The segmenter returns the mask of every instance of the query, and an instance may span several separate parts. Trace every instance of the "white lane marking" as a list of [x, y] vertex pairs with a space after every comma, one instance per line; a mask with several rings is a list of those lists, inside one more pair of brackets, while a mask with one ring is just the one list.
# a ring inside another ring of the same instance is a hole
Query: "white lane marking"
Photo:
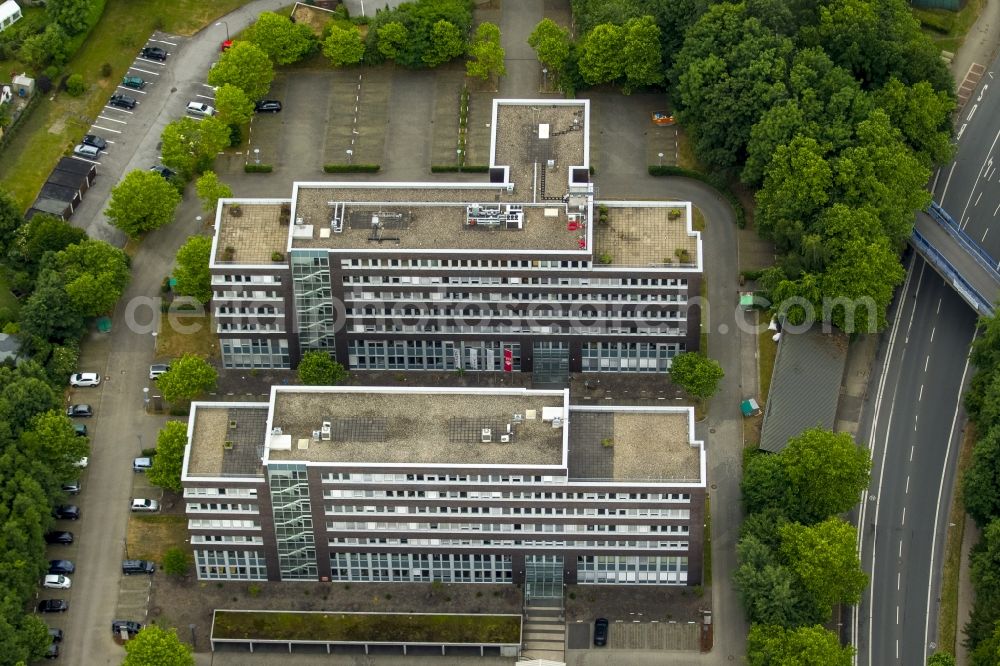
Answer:
[[919, 390], [918, 401], [918, 402], [922, 400], [922, 396], [924, 385], [921, 385]]
[[901, 526], [905, 526], [905, 519], [906, 507], [904, 506], [902, 511]]
[[956, 141], [960, 141], [961, 140], [968, 123], [963, 123], [957, 133], [956, 137]]
[[[941, 467], [941, 472], [932, 535], [932, 545], [930, 551], [930, 559], [926, 609], [928, 614], [925, 619], [924, 645], [927, 645], [931, 619], [929, 615], [931, 607], [932, 585], [934, 569], [936, 541], [940, 516], [944, 481], [948, 465], [952, 443], [956, 435], [956, 429], [959, 412], [963, 408], [962, 394], [965, 383], [970, 362], [968, 354], [965, 365], [957, 390], [958, 394], [944, 459], [945, 463]], [[976, 329], [970, 344], [974, 343], [978, 335], [978, 329]]]
[[981, 102], [982, 101], [985, 94], [989, 87], [989, 85], [985, 83], [978, 97], [977, 98], [977, 102]]
[[135, 93], [144, 94], [142, 95], [148, 94], [147, 92], [130, 87], [119, 84], [117, 87], [122, 89], [126, 91], [130, 94]]
[[976, 200], [974, 204], [974, 206], [978, 206], [978, 204], [981, 198], [983, 193], [981, 191], [980, 193]]
[[910, 481], [910, 477], [908, 476], [907, 476], [905, 485], [904, 494], [908, 494], [908, 490]]
[[930, 342], [933, 342], [935, 333], [936, 331], [936, 327], [932, 327], [932, 329], [930, 337]]
[[936, 313], [937, 314], [939, 314], [942, 301], [942, 300], [940, 297], [939, 300], [937, 304]]
[[929, 354], [928, 354], [925, 360], [924, 372], [926, 372], [929, 364]]
[[914, 453], [915, 445], [911, 445], [910, 453], [909, 457], [909, 461], [912, 462]]
[[902, 543], [902, 539], [899, 540], [898, 549], [898, 555], [901, 559], [902, 546], [903, 542]]
[[899, 607], [897, 604], [895, 608], [895, 613], [896, 623], [898, 626], [899, 622]]
[[83, 161], [88, 163], [97, 165], [101, 165], [101, 162], [87, 159], [74, 155], [69, 156], [79, 161]]
[[127, 121], [113, 118], [110, 118], [99, 114], [98, 119], [123, 124], [127, 124]]
[[978, 107], [978, 103], [974, 104], [973, 104], [972, 108], [971, 108], [969, 113], [966, 118], [966, 121], [971, 121]]
[[134, 66], [130, 66], [129, 70], [139, 71], [140, 72], [153, 75], [159, 77], [160, 73], [152, 71], [139, 68]]
[[953, 162], [947, 176], [943, 191], [939, 200], [939, 204], [943, 206], [944, 205], [944, 201], [951, 178], [957, 162]]
[[[118, 134], [122, 133], [122, 131], [104, 127], [95, 124], [91, 128], [98, 129], [104, 131], [112, 132]], [[111, 142], [109, 141], [109, 143], [113, 143]]]
[[989, 229], [988, 226], [986, 230], [985, 230], [983, 235], [981, 239], [981, 242], [984, 242], [987, 234], [988, 234]]
[[[992, 165], [993, 159], [991, 155], [995, 147], [998, 140], [1000, 140], [1000, 131], [999, 129], [987, 154], [989, 156], [984, 161], [975, 180], [977, 184], [982, 177], [985, 170], [986, 172]], [[967, 202], [958, 219], [964, 219], [970, 201], [975, 190], [975, 188], [973, 188], [969, 195]]]

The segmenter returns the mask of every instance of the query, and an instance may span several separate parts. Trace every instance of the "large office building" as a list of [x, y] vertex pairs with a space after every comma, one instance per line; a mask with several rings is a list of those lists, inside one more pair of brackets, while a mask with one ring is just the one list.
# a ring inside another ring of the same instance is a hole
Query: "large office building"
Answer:
[[199, 580], [263, 580], [522, 583], [536, 596], [561, 596], [563, 583], [694, 585], [702, 583], [703, 531], [707, 462], [703, 444], [694, 438], [693, 410], [685, 407], [631, 407], [570, 405], [568, 390], [377, 387], [275, 387], [266, 403], [194, 403], [191, 412], [182, 475], [188, 524]]
[[700, 233], [692, 229], [691, 206], [685, 202], [596, 200], [589, 167], [589, 101], [494, 100], [490, 168], [477, 182], [297, 182], [289, 199], [224, 199], [219, 202], [211, 261], [214, 315], [226, 368], [290, 368], [306, 350], [326, 350], [347, 368], [358, 370], [532, 371], [538, 379], [558, 380], [570, 372], [663, 372], [676, 352], [697, 350], [700, 328], [699, 296], [703, 257]]

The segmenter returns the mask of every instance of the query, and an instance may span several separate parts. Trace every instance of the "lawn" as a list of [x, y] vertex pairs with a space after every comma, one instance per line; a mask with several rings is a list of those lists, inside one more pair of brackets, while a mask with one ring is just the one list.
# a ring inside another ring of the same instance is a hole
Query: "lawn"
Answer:
[[[924, 25], [924, 31], [941, 50], [955, 53], [964, 41], [970, 29], [977, 19], [988, 0], [968, 0], [963, 8], [957, 12], [943, 9], [929, 9], [911, 8], [912, 15]], [[932, 25], [934, 29], [927, 27]]]
[[162, 563], [165, 550], [176, 547], [185, 547], [185, 541], [188, 537], [186, 516], [180, 515], [154, 515], [132, 514], [128, 523], [126, 548], [130, 559], [142, 559]]
[[[88, 86], [87, 92], [77, 99], [63, 93], [55, 94], [42, 100], [21, 126], [0, 157], [0, 186], [9, 191], [25, 210], [29, 207], [58, 159], [68, 153], [94, 120], [141, 47], [154, 30], [159, 29], [171, 34], [191, 35], [217, 18], [246, 3], [249, 0], [218, 0], [208, 3], [191, 0], [175, 0], [167, 3], [156, 0], [107, 0], [104, 14], [82, 47], [65, 69], [66, 74], [80, 73]], [[112, 65], [111, 77], [101, 78], [100, 71], [104, 63]], [[1, 67], [13, 63], [0, 63]]]
[[216, 358], [219, 354], [216, 335], [210, 315], [188, 314], [184, 312], [173, 312], [168, 314], [162, 314], [156, 345], [156, 356], [161, 357], [178, 358], [186, 353], [191, 353], [208, 358]]
[[212, 634], [214, 638], [227, 638], [273, 640], [350, 641], [375, 643], [382, 642], [464, 643], [517, 644], [521, 639], [521, 617], [516, 615], [399, 614], [393, 613], [365, 614], [310, 612], [265, 612], [216, 610]]

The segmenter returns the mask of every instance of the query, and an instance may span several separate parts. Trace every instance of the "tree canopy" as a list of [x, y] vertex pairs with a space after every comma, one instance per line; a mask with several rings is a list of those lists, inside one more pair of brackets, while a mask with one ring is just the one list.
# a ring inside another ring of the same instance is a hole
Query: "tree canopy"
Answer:
[[190, 646], [180, 641], [175, 630], [162, 628], [151, 623], [125, 644], [126, 656], [121, 666], [193, 666], [195, 662]]
[[365, 46], [358, 29], [352, 26], [344, 28], [332, 24], [329, 28], [329, 33], [322, 43], [322, 52], [335, 67], [357, 64], [362, 60], [365, 53]]
[[860, 594], [869, 581], [862, 570], [856, 547], [856, 530], [852, 525], [838, 518], [832, 517], [812, 526], [806, 526], [791, 522], [782, 528], [780, 552], [783, 559], [804, 589], [824, 608], [830, 609], [837, 604], [856, 604], [860, 599]]
[[129, 259], [124, 251], [103, 241], [86, 239], [71, 245], [53, 254], [43, 265], [59, 273], [68, 296], [72, 299], [78, 310], [83, 316], [97, 316], [111, 311], [130, 280]]
[[181, 198], [175, 187], [155, 172], [140, 170], [134, 170], [126, 175], [120, 183], [113, 188], [109, 205], [106, 214], [111, 224], [124, 232], [131, 238], [136, 238], [147, 232], [161, 227], [172, 221], [175, 209]]
[[172, 362], [169, 370], [158, 378], [157, 384], [165, 400], [171, 403], [186, 400], [193, 400], [202, 394], [215, 388], [218, 374], [216, 370], [202, 357], [192, 353], [188, 353]]
[[298, 366], [298, 373], [299, 379], [303, 384], [312, 385], [328, 386], [342, 383], [350, 376], [345, 368], [330, 357], [329, 353], [319, 350], [312, 350], [303, 354]]
[[701, 400], [705, 400], [715, 394], [718, 389], [718, 385], [724, 375], [721, 365], [716, 361], [698, 353], [687, 352], [679, 354], [672, 359], [670, 372], [671, 380], [691, 395]]
[[173, 275], [176, 280], [175, 291], [179, 294], [193, 297], [202, 303], [208, 303], [212, 296], [211, 277], [209, 270], [209, 263], [213, 239], [205, 236], [191, 236], [178, 250]]
[[555, 77], [563, 70], [570, 56], [571, 42], [569, 30], [558, 25], [550, 19], [544, 18], [536, 26], [528, 38], [528, 44], [533, 48], [540, 63], [547, 67]]
[[242, 125], [250, 121], [254, 112], [254, 101], [250, 99], [242, 89], [228, 83], [220, 86], [215, 90], [215, 106], [220, 120], [229, 125]]
[[242, 89], [250, 100], [259, 100], [266, 96], [274, 76], [274, 67], [267, 53], [251, 41], [237, 41], [222, 54], [218, 62], [208, 72], [208, 84], [218, 87], [228, 83]]
[[469, 55], [470, 59], [466, 64], [466, 71], [468, 76], [482, 79], [484, 81], [507, 74], [504, 61], [506, 51], [501, 47], [500, 30], [496, 25], [488, 22], [483, 22], [477, 27], [475, 35], [469, 48]]
[[375, 64], [389, 58], [403, 67], [414, 68], [433, 67], [466, 53], [466, 38], [472, 26], [471, 4], [465, 0], [416, 0], [381, 10], [371, 17], [366, 42], [365, 61]]
[[213, 171], [205, 171], [197, 180], [195, 184], [196, 191], [198, 196], [201, 200], [203, 210], [214, 217], [217, 209], [218, 200], [222, 198], [228, 198], [233, 196], [232, 189], [218, 178], [217, 174]]
[[230, 129], [223, 121], [216, 117], [207, 117], [199, 120], [189, 117], [184, 117], [166, 124], [161, 137], [161, 148], [162, 160], [165, 165], [178, 171], [187, 178], [210, 169], [218, 153], [230, 144]]
[[854, 650], [851, 646], [841, 646], [839, 638], [836, 634], [819, 625], [808, 626], [791, 629], [773, 625], [755, 624], [750, 629], [747, 650], [747, 661], [750, 666], [780, 666], [785, 665], [834, 666], [852, 666]]
[[152, 461], [152, 466], [147, 472], [147, 477], [150, 483], [159, 487], [177, 492], [182, 491], [181, 477], [184, 453], [187, 442], [187, 423], [182, 421], [170, 421], [160, 430], [157, 438], [156, 453]]
[[293, 23], [288, 16], [280, 15], [273, 12], [262, 12], [255, 23], [243, 33], [244, 38], [253, 43], [268, 55], [276, 65], [288, 65], [299, 61], [311, 53], [317, 46], [317, 38], [308, 25]]

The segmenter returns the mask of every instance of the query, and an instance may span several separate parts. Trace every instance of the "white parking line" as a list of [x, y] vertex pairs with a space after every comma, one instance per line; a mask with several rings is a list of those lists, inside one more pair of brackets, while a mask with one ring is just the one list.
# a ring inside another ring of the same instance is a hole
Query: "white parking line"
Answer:
[[145, 63], [149, 63], [164, 67], [165, 63], [158, 61], [146, 58], [139, 56], [137, 60]]
[[142, 69], [134, 66], [132, 66], [128, 69], [141, 72], [157, 76], [161, 75], [160, 74], [160, 73]]
[[214, 101], [214, 96], [198, 94], [196, 94], [196, 97], [212, 100]]
[[126, 113], [131, 115], [135, 112], [124, 109], [117, 107], [106, 105], [105, 108], [112, 109], [117, 111]]
[[[127, 121], [106, 117], [102, 115], [97, 117], [99, 118], [99, 119], [107, 121], [114, 122], [122, 124], [127, 124]], [[113, 108], [111, 107], [105, 107], [108, 108]]]
[[[92, 129], [96, 129], [115, 133], [122, 133], [122, 131], [104, 127], [102, 126], [94, 125], [93, 124]], [[118, 122], [122, 122], [124, 121], [120, 121]], [[108, 143], [112, 143], [114, 142], [110, 142]]]
[[147, 92], [130, 87], [122, 85], [118, 85], [117, 87], [122, 89], [126, 91], [130, 94], [135, 93], [143, 94], [147, 94]]
[[213, 90], [214, 92], [217, 88], [214, 86], [210, 85], [206, 83], [202, 83], [201, 85], [207, 88], [209, 88]]
[[179, 43], [175, 43], [164, 40], [150, 39], [147, 41], [161, 43], [170, 45], [171, 46], [175, 46]]
[[86, 159], [79, 157], [75, 155], [70, 156], [74, 159], [97, 165], [101, 165], [101, 162]]

